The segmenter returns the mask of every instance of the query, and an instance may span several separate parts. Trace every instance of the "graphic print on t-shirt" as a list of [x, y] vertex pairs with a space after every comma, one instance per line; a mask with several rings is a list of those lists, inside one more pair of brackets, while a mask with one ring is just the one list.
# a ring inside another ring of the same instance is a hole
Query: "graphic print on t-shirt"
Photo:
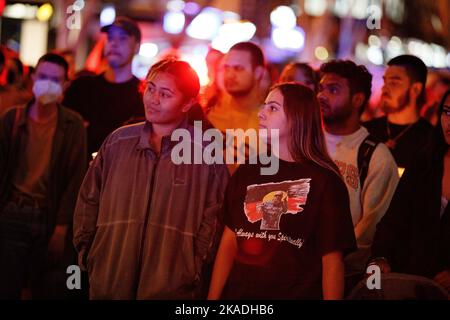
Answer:
[[297, 214], [304, 210], [301, 206], [306, 204], [307, 198], [310, 188], [310, 179], [301, 179], [293, 181], [292, 180], [276, 183], [258, 184], [248, 186], [244, 206], [244, 211], [249, 222], [254, 223], [261, 220], [260, 230], [279, 230], [280, 221], [283, 214]]

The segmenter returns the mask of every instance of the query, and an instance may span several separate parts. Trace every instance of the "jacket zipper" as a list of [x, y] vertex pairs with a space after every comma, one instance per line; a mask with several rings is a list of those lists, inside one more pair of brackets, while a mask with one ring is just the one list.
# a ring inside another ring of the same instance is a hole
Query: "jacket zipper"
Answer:
[[135, 284], [135, 293], [137, 299], [137, 296], [142, 269], [143, 256], [144, 252], [145, 241], [149, 218], [152, 200], [153, 198], [153, 193], [156, 177], [156, 173], [160, 158], [159, 153], [156, 158], [154, 166], [152, 172], [152, 178], [150, 182], [150, 187], [148, 195], [148, 199], [149, 199], [145, 216], [144, 223], [141, 239], [139, 255], [137, 267], [138, 267], [136, 283]]

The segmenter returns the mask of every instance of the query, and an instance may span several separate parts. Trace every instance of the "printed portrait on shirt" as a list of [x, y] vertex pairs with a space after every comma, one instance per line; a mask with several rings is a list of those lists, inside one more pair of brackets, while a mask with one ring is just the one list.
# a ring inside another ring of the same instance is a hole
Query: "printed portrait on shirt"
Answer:
[[254, 223], [261, 220], [260, 230], [280, 230], [280, 222], [284, 214], [297, 214], [305, 210], [301, 207], [306, 204], [307, 198], [310, 188], [310, 179], [301, 179], [293, 181], [285, 181], [277, 183], [272, 183], [253, 185], [248, 186], [244, 206], [244, 211], [249, 222]]

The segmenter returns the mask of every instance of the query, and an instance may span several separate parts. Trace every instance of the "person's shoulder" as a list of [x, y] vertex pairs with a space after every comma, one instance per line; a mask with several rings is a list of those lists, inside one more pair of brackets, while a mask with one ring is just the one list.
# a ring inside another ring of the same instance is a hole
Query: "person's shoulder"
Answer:
[[384, 143], [380, 142], [378, 142], [378, 143], [374, 150], [373, 154], [373, 158], [375, 161], [390, 162], [394, 163], [395, 165], [395, 161], [390, 150], [389, 149]]
[[139, 122], [141, 123], [137, 123], [124, 126], [120, 127], [112, 132], [110, 135], [110, 140], [112, 141], [131, 138], [140, 137], [140, 136], [145, 124], [145, 122]]
[[65, 119], [69, 120], [67, 121], [78, 122], [83, 123], [83, 119], [81, 115], [77, 112], [64, 106], [61, 106], [61, 111], [64, 115]]
[[250, 184], [258, 184], [261, 179], [261, 173], [260, 171], [261, 165], [257, 164], [244, 163], [239, 165], [238, 167], [230, 177], [231, 185]]
[[418, 128], [419, 127], [423, 130], [427, 132], [431, 132], [433, 129], [434, 128], [433, 125], [424, 118], [422, 117], [420, 117], [417, 124], [418, 124]]
[[66, 94], [75, 94], [79, 95], [82, 92], [88, 91], [96, 88], [100, 82], [102, 80], [100, 80], [98, 75], [84, 75], [78, 77], [71, 81], [67, 90]]
[[363, 122], [362, 121], [362, 125], [368, 129], [373, 128], [379, 127], [381, 125], [386, 123], [386, 118], [385, 116], [383, 117], [375, 118], [371, 120]]
[[85, 85], [90, 84], [101, 81], [101, 75], [84, 75], [77, 77], [72, 81], [72, 85]]
[[142, 82], [140, 79], [133, 75], [131, 79], [130, 78], [130, 82], [136, 85], [140, 85]]
[[305, 176], [311, 177], [311, 179], [318, 180], [323, 182], [324, 185], [330, 183], [334, 185], [343, 183], [341, 176], [330, 168], [327, 168], [316, 163], [311, 161], [309, 161], [302, 164], [303, 169], [305, 172]]
[[396, 180], [398, 179], [398, 167], [396, 162], [391, 152], [387, 146], [383, 143], [379, 143], [374, 150], [371, 158], [369, 164], [369, 174], [376, 177], [377, 176], [381, 177], [383, 176], [387, 178], [389, 176], [389, 180], [393, 179]]
[[248, 163], [243, 163], [245, 164], [240, 164], [233, 175], [233, 176], [237, 174], [237, 175], [241, 175], [244, 176], [250, 173], [255, 172], [259, 172], [261, 165], [258, 163], [254, 164]]
[[26, 108], [26, 105], [21, 105], [17, 106], [9, 107], [2, 111], [0, 111], [0, 120], [3, 122], [8, 122], [15, 117], [17, 111], [18, 112], [24, 112]]

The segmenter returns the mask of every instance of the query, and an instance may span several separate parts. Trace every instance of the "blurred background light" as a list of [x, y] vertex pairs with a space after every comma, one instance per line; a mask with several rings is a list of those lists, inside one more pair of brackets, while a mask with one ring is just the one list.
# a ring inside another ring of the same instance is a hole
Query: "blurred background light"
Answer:
[[2, 16], [6, 18], [21, 19], [35, 19], [38, 8], [37, 6], [19, 3], [15, 3], [17, 4], [6, 5]]
[[201, 54], [197, 54], [193, 53], [194, 54], [184, 54], [181, 56], [181, 60], [188, 62], [190, 65], [196, 72], [198, 76], [200, 81], [200, 85], [203, 86], [207, 85], [209, 82], [207, 66], [205, 56]]
[[163, 28], [167, 33], [176, 34], [180, 33], [183, 29], [185, 24], [185, 15], [181, 12], [174, 12], [170, 11], [165, 13], [163, 23]]
[[198, 14], [187, 28], [186, 32], [190, 37], [203, 40], [212, 40], [217, 34], [220, 27], [222, 23], [222, 15], [220, 10], [211, 7], [207, 7], [199, 14]]
[[239, 21], [241, 20], [241, 16], [238, 13], [230, 11], [225, 11], [222, 13], [223, 21], [226, 22], [234, 22]]
[[397, 56], [405, 53], [402, 42], [399, 38], [394, 36], [394, 37], [391, 38], [387, 44], [386, 49], [386, 56], [387, 60], [389, 60]]
[[372, 46], [381, 47], [382, 43], [379, 37], [375, 35], [370, 35], [368, 38], [368, 42], [369, 46]]
[[336, 0], [334, 4], [333, 10], [336, 15], [341, 18], [347, 17], [349, 13], [350, 9], [350, 5], [349, 0]]
[[433, 53], [432, 58], [433, 56], [432, 62], [432, 66], [435, 68], [445, 68], [446, 66], [446, 52], [445, 48], [439, 45], [433, 44], [431, 44], [431, 47], [433, 51]]
[[182, 12], [185, 7], [185, 2], [181, 0], [170, 0], [169, 2], [168, 0], [166, 7], [168, 11], [177, 12]]
[[220, 26], [219, 30], [218, 35], [212, 42], [212, 47], [224, 53], [225, 53], [235, 44], [239, 42], [250, 41], [248, 40], [252, 39], [256, 31], [256, 26], [252, 23], [247, 21], [245, 22], [236, 22], [226, 23]]
[[189, 15], [193, 15], [197, 14], [200, 10], [200, 6], [195, 2], [187, 2], [185, 5], [183, 11], [184, 9], [185, 14]]
[[370, 5], [368, 0], [358, 0], [356, 1], [352, 1], [351, 7], [351, 11], [352, 15], [355, 19], [359, 19], [361, 20], [365, 19], [369, 16], [368, 9]]
[[323, 61], [327, 60], [329, 56], [328, 50], [325, 48], [321, 46], [320, 46], [316, 48], [314, 52], [315, 56], [318, 60]]
[[305, 0], [304, 3], [304, 9], [307, 14], [313, 16], [320, 16], [324, 14], [326, 12], [327, 8], [327, 0]]
[[100, 15], [100, 25], [103, 26], [109, 25], [113, 23], [116, 17], [116, 11], [114, 6], [112, 5], [108, 5], [103, 8]]
[[53, 8], [51, 4], [47, 3], [46, 3], [39, 7], [39, 8], [36, 13], [36, 17], [39, 21], [44, 22], [48, 21], [51, 17], [53, 14]]
[[142, 43], [140, 46], [139, 55], [144, 56], [142, 57], [152, 58], [156, 56], [158, 52], [158, 47], [155, 43], [147, 42], [146, 43]]
[[383, 54], [382, 50], [379, 47], [375, 46], [370, 46], [367, 51], [367, 57], [370, 62], [376, 65], [381, 65], [384, 63]]
[[299, 27], [294, 29], [284, 28], [274, 28], [272, 31], [272, 40], [276, 47], [283, 49], [299, 51], [303, 49], [305, 41], [305, 35], [304, 30]]
[[270, 19], [271, 23], [274, 27], [285, 28], [293, 28], [295, 27], [297, 23], [297, 19], [294, 12], [290, 7], [286, 6], [279, 6], [273, 10], [270, 15]]

